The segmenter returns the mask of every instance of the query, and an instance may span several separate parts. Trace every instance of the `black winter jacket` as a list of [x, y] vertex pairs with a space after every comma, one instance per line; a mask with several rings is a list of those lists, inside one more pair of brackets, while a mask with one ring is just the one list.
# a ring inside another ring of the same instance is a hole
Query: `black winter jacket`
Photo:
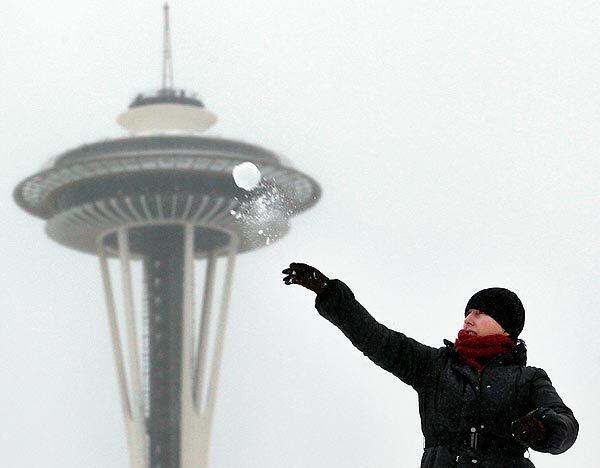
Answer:
[[529, 446], [511, 435], [511, 422], [540, 407], [547, 433], [543, 442], [530, 446], [533, 450], [555, 454], [562, 453], [572, 446], [577, 437], [579, 426], [572, 412], [562, 401], [544, 370], [526, 365], [526, 347], [520, 339], [513, 351], [495, 357], [479, 372], [459, 360], [452, 342], [444, 340], [445, 346], [438, 348], [430, 347], [378, 323], [356, 299], [346, 284], [334, 278], [316, 298], [315, 305], [320, 314], [340, 329], [360, 351], [376, 364], [396, 376], [417, 391], [422, 430], [425, 440], [421, 468], [475, 467], [482, 468], [535, 467], [524, 455]]

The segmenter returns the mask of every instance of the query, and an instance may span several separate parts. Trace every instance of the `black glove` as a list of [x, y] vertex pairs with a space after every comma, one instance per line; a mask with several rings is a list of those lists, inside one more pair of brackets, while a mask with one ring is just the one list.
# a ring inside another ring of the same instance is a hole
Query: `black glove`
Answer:
[[287, 284], [298, 284], [319, 294], [325, 287], [330, 280], [318, 270], [312, 266], [302, 263], [290, 263], [289, 268], [282, 270], [282, 274], [288, 275], [282, 279]]
[[512, 435], [516, 438], [528, 444], [528, 445], [537, 444], [543, 441], [546, 437], [546, 428], [541, 421], [541, 413], [540, 409], [536, 409], [519, 419], [513, 422], [511, 426], [512, 430]]

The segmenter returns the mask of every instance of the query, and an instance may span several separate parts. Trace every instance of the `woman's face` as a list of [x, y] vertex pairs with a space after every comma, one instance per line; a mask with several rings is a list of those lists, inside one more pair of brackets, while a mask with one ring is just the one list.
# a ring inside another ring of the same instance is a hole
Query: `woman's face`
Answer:
[[476, 309], [469, 309], [463, 323], [463, 329], [472, 333], [478, 336], [484, 336], [496, 334], [501, 334], [508, 335], [495, 319], [484, 313]]

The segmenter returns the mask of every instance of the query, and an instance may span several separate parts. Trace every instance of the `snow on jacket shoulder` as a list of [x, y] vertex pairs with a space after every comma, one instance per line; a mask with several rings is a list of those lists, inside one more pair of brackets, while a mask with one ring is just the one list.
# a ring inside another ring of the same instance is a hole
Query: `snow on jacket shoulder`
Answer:
[[572, 446], [577, 437], [579, 426], [572, 412], [561, 400], [544, 370], [526, 365], [526, 347], [521, 340], [513, 351], [493, 358], [480, 373], [459, 360], [451, 342], [444, 339], [445, 346], [438, 348], [427, 346], [399, 332], [392, 330], [377, 322], [355, 298], [349, 286], [334, 278], [316, 298], [315, 306], [320, 314], [340, 329], [361, 352], [380, 367], [393, 374], [418, 392], [422, 432], [425, 438], [425, 446], [420, 468], [443, 468], [475, 465], [484, 468], [533, 467], [532, 462], [523, 456], [528, 446], [511, 435], [511, 422], [538, 408], [548, 435], [540, 444], [530, 446], [533, 450], [555, 454], [562, 453]]

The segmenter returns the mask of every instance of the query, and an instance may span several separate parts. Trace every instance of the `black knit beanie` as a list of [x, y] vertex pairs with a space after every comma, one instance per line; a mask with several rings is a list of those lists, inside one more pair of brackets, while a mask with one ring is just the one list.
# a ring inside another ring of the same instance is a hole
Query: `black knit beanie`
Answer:
[[492, 287], [480, 291], [474, 294], [468, 302], [465, 309], [465, 318], [469, 309], [476, 309], [482, 311], [496, 320], [509, 335], [509, 337], [516, 341], [524, 326], [525, 316], [525, 310], [520, 300], [516, 294], [508, 289], [497, 287]]

